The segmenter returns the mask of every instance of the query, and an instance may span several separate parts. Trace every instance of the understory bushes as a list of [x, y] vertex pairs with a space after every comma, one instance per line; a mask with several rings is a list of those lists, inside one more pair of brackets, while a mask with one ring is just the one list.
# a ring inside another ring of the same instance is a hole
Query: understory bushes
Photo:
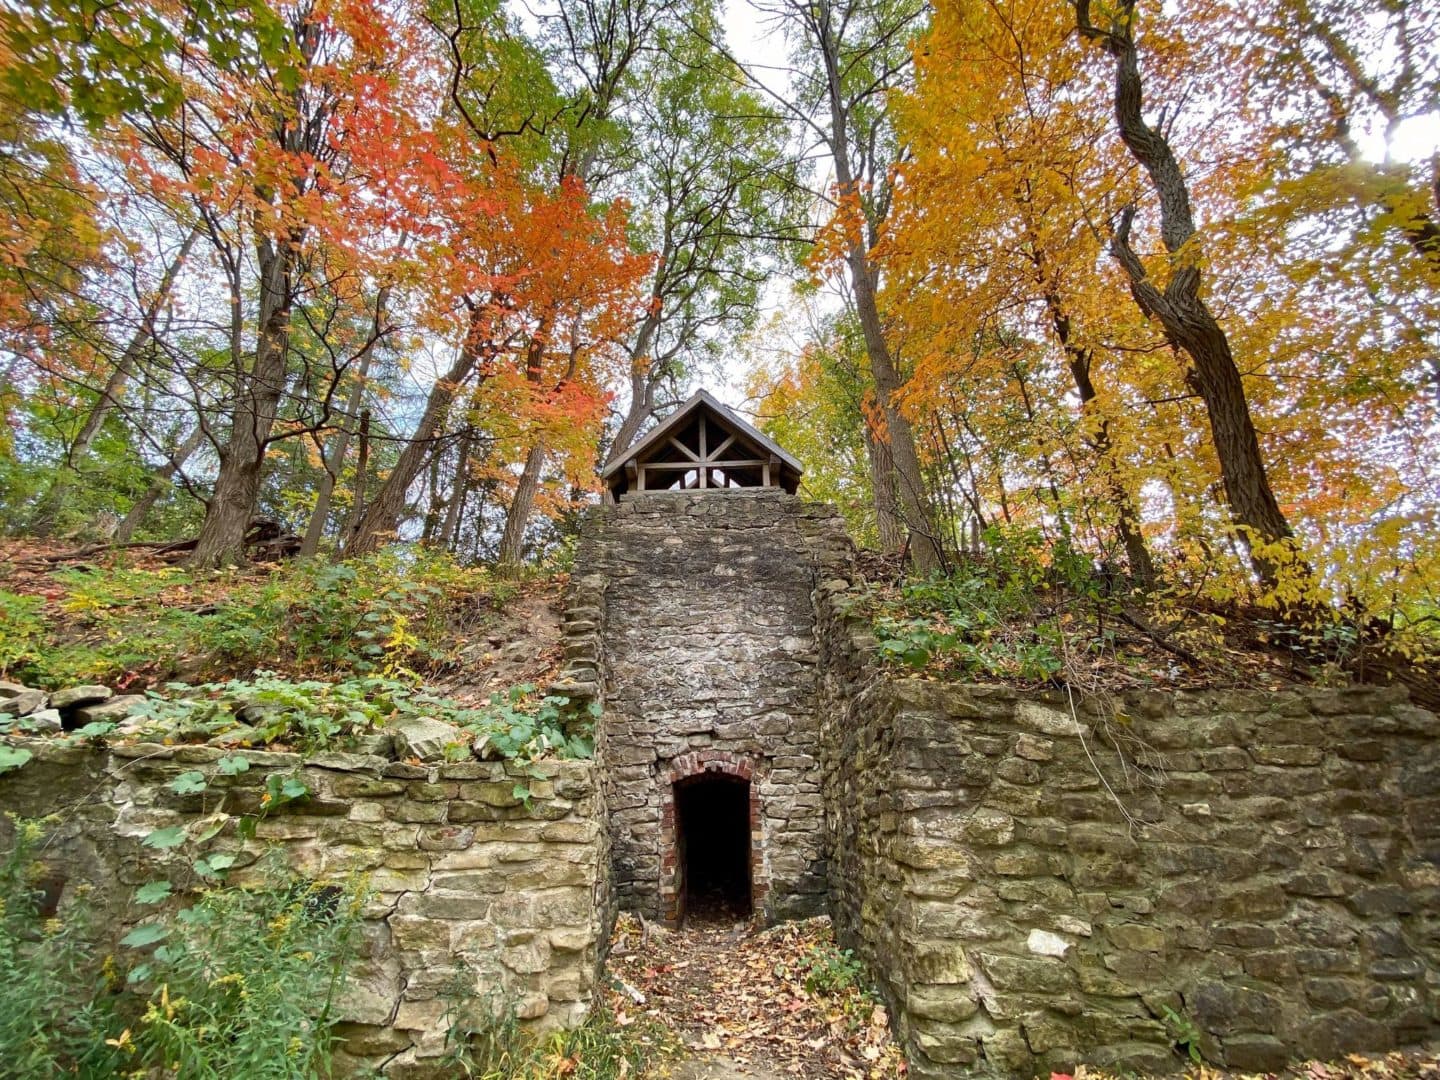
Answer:
[[[447, 750], [447, 757], [466, 761], [474, 751], [484, 758], [532, 762], [544, 758], [591, 758], [598, 704], [581, 711], [566, 697], [539, 694], [534, 684], [520, 684], [474, 708], [419, 688], [411, 681], [373, 676], [335, 681], [285, 679], [273, 672], [258, 671], [252, 679], [200, 685], [167, 684], [165, 695], [154, 693], [130, 715], [145, 722], [163, 740], [195, 741], [226, 735], [226, 745], [287, 746], [302, 752], [357, 749], [391, 719], [426, 717], [454, 725], [463, 739]], [[89, 726], [74, 734], [80, 738], [104, 738], [112, 725]], [[8, 722], [0, 716], [0, 734], [4, 733]]]
[[516, 583], [495, 578], [483, 569], [461, 567], [445, 554], [395, 550], [337, 563], [307, 560], [260, 575], [238, 573], [192, 574], [178, 568], [132, 569], [119, 565], [83, 564], [47, 574], [40, 586], [21, 593], [0, 590], [0, 675], [46, 689], [81, 682], [129, 683], [246, 674], [257, 667], [328, 677], [351, 675], [433, 673], [452, 661], [455, 636], [481, 625], [516, 594]]
[[76, 895], [54, 912], [43, 860], [43, 824], [15, 820], [13, 845], [0, 862], [0, 1076], [106, 1078], [125, 1075], [286, 1080], [327, 1076], [334, 1043], [329, 1011], [358, 952], [361, 893], [357, 889], [310, 886], [272, 865], [260, 887], [217, 886], [203, 891], [194, 902], [146, 922], [112, 952], [99, 945], [87, 918], [88, 898]]
[[870, 582], [846, 603], [873, 626], [883, 660], [946, 677], [999, 679], [1029, 684], [1060, 683], [1093, 688], [1145, 685], [1185, 685], [1191, 681], [1304, 681], [1325, 684], [1396, 678], [1413, 683], [1440, 669], [1440, 622], [1424, 621], [1396, 625], [1359, 616], [1336, 604], [1283, 608], [1210, 597], [1200, 588], [1165, 585], [1143, 591], [1064, 541], [1046, 541], [1036, 529], [990, 528], [980, 552], [964, 555], [948, 572], [897, 583]]

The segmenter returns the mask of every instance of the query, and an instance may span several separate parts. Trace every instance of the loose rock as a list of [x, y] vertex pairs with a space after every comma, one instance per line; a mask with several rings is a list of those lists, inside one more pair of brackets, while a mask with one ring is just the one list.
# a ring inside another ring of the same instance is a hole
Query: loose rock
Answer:
[[63, 710], [96, 704], [110, 700], [115, 695], [111, 689], [98, 685], [81, 685], [62, 689], [51, 695], [50, 707]]
[[392, 739], [397, 759], [404, 760], [412, 757], [426, 762], [443, 760], [447, 746], [467, 743], [468, 735], [453, 725], [428, 717], [397, 717], [388, 725], [387, 730]]

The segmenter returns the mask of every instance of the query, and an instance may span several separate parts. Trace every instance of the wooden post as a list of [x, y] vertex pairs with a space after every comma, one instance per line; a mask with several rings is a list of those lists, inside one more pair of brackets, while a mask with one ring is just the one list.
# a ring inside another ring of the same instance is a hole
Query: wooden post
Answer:
[[707, 445], [707, 426], [705, 413], [701, 412], [699, 418], [699, 455], [698, 476], [698, 487], [704, 490], [707, 486], [707, 478], [708, 468], [706, 463], [708, 458]]

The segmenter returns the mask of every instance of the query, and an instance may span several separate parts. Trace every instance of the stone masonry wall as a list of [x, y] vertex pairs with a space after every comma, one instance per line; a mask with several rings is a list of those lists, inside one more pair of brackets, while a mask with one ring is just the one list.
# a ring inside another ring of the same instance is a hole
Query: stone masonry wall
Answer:
[[618, 505], [601, 507], [587, 521], [578, 558], [599, 624], [594, 628], [603, 675], [605, 710], [598, 753], [606, 776], [617, 900], [652, 917], [672, 919], [676, 912], [672, 784], [702, 770], [726, 772], [752, 784], [753, 892], [757, 907], [769, 920], [823, 911], [826, 876], [822, 846], [814, 617], [811, 594], [815, 581], [848, 565], [853, 550], [833, 509], [773, 490], [625, 494]]
[[[474, 974], [478, 1000], [501, 999], [539, 1027], [571, 1026], [585, 1016], [595, 991], [601, 949], [607, 872], [600, 800], [592, 762], [542, 764], [546, 780], [529, 780], [530, 806], [513, 793], [521, 773], [500, 763], [472, 762], [424, 767], [350, 754], [299, 755], [243, 750], [252, 768], [236, 777], [214, 776], [213, 763], [227, 751], [205, 746], [119, 745], [108, 752], [29, 740], [35, 759], [0, 778], [0, 809], [27, 817], [57, 816], [52, 836], [43, 853], [49, 877], [62, 885], [60, 904], [73, 902], [82, 884], [94, 885], [86, 902], [99, 907], [97, 922], [118, 936], [148, 911], [128, 902], [135, 886], [163, 876], [180, 885], [190, 879], [189, 855], [168, 857], [139, 844], [154, 828], [191, 824], [220, 807], [233, 814], [256, 811], [267, 773], [298, 774], [312, 794], [260, 820], [255, 841], [236, 838], [233, 820], [210, 846], [241, 855], [228, 879], [243, 883], [262, 850], [278, 845], [295, 872], [316, 880], [341, 881], [361, 873], [374, 893], [365, 914], [363, 955], [354, 984], [339, 1008], [347, 1061], [380, 1067], [390, 1077], [431, 1076], [447, 1030], [441, 990], [463, 969]], [[190, 769], [208, 774], [208, 792], [179, 796], [166, 785]], [[9, 821], [0, 817], [0, 849], [9, 846]]]
[[832, 602], [845, 585], [837, 580], [822, 587], [827, 832], [836, 931], [865, 958], [890, 1002], [915, 1076], [952, 1076], [962, 1069], [1009, 1076], [1068, 1070], [1081, 1063], [1148, 1072], [1181, 1067], [1186, 1024], [1209, 1061], [1247, 1072], [1275, 1070], [1288, 1058], [1383, 1050], [1440, 1036], [1440, 721], [1396, 692], [1378, 689], [1128, 694], [1104, 709], [1072, 708], [1066, 696], [893, 678], [875, 668], [865, 627], [845, 620]]

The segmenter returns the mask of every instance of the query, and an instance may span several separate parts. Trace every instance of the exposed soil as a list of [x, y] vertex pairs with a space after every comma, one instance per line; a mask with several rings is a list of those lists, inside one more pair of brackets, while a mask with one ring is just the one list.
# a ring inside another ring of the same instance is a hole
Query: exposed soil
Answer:
[[514, 685], [531, 684], [543, 691], [558, 673], [561, 657], [562, 581], [550, 580], [526, 584], [518, 595], [498, 610], [489, 611], [482, 626], [469, 634], [469, 642], [458, 647], [453, 664], [441, 675], [427, 680], [427, 687], [468, 705], [481, 704], [493, 693], [503, 693]]

